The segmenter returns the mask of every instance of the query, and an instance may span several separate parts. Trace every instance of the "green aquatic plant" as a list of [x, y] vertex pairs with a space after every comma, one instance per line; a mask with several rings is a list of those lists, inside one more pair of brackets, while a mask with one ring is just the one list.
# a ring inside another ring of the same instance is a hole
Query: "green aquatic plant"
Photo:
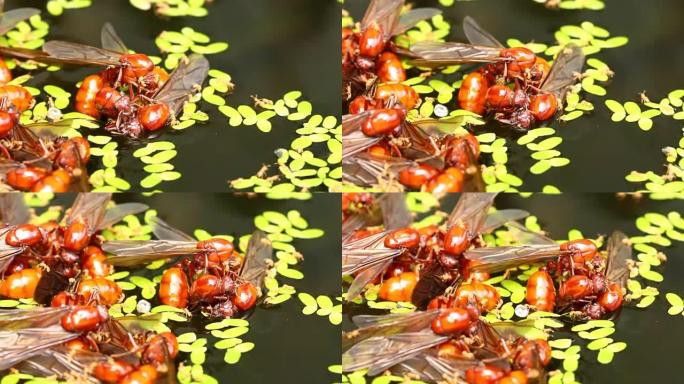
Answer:
[[154, 10], [155, 14], [166, 17], [183, 17], [187, 16], [196, 17], [204, 17], [208, 15], [208, 10], [206, 7], [208, 0], [129, 0], [130, 4], [136, 8], [145, 11]]
[[53, 16], [60, 16], [65, 10], [80, 9], [90, 7], [92, 4], [92, 0], [49, 0], [46, 4], [46, 8], [49, 14]]

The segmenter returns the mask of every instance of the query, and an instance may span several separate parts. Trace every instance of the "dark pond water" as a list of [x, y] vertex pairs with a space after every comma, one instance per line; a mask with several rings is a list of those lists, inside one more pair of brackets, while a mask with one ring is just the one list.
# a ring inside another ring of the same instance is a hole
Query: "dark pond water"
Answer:
[[[554, 44], [553, 34], [561, 25], [578, 25], [583, 21], [589, 21], [610, 31], [612, 36], [627, 36], [630, 40], [626, 46], [614, 49], [605, 49], [594, 56], [608, 64], [616, 74], [607, 88], [607, 96], [601, 97], [586, 95], [586, 99], [594, 103], [595, 110], [592, 114], [567, 123], [555, 123], [551, 125], [564, 140], [558, 149], [572, 161], [568, 166], [551, 170], [539, 176], [529, 173], [529, 168], [534, 162], [529, 156], [529, 151], [509, 141], [509, 171], [524, 179], [524, 191], [540, 191], [543, 186], [549, 184], [559, 187], [562, 191], [601, 192], [634, 190], [638, 187], [623, 179], [632, 170], [661, 172], [664, 158], [660, 150], [666, 146], [676, 146], [681, 134], [681, 124], [668, 117], [656, 117], [653, 129], [648, 132], [641, 131], [635, 123], [615, 123], [610, 120], [611, 113], [602, 102], [607, 98], [622, 102], [639, 100], [639, 93], [645, 91], [652, 100], [658, 101], [671, 91], [684, 86], [684, 75], [679, 66], [684, 58], [681, 17], [684, 12], [684, 2], [677, 0], [644, 1], [638, 0], [606, 1], [605, 11], [552, 11], [530, 0], [480, 0], [457, 2], [454, 6], [443, 9], [446, 20], [452, 24], [451, 34], [448, 39], [454, 41], [465, 41], [465, 37], [460, 27], [463, 17], [469, 14], [501, 41], [512, 38], [549, 44]], [[345, 6], [359, 20], [368, 2], [364, 0], [349, 0]], [[410, 1], [417, 6], [437, 6], [437, 0]], [[495, 125], [491, 124], [484, 129], [491, 130]], [[458, 74], [449, 78], [456, 81]]]
[[[154, 40], [163, 30], [178, 31], [187, 26], [206, 34], [214, 41], [225, 41], [231, 45], [227, 51], [207, 57], [212, 67], [231, 74], [236, 87], [235, 93], [227, 98], [227, 104], [236, 107], [243, 104], [253, 105], [252, 95], [275, 100], [292, 90], [302, 90], [303, 97], [312, 102], [315, 114], [338, 115], [339, 77], [339, 7], [335, 2], [314, 0], [242, 0], [216, 1], [208, 7], [209, 15], [203, 18], [193, 17], [162, 19], [132, 7], [127, 0], [94, 1], [90, 8], [66, 11], [60, 17], [51, 17], [45, 11], [43, 16], [51, 25], [49, 38], [99, 45], [99, 30], [106, 21], [111, 22], [129, 47], [139, 52], [158, 55]], [[277, 117], [271, 120], [274, 129], [266, 135], [254, 127], [230, 127], [225, 116], [212, 105], [204, 103], [201, 109], [210, 114], [210, 121], [178, 133], [166, 128], [158, 139], [175, 142], [179, 155], [171, 161], [184, 176], [179, 180], [160, 184], [159, 189], [186, 192], [202, 191], [213, 192], [228, 190], [227, 180], [255, 174], [261, 166], [275, 161], [274, 150], [288, 145], [297, 135], [294, 131], [302, 124]], [[120, 151], [117, 171], [139, 191], [139, 180], [146, 175], [142, 170], [142, 163], [130, 154], [143, 144], [129, 144]], [[97, 70], [93, 68], [70, 68], [46, 77], [41, 76], [39, 85], [54, 84], [75, 92], [74, 84]], [[7, 0], [6, 10], [26, 5], [44, 9], [45, 0]]]
[[[681, 278], [681, 273], [684, 269], [684, 245], [673, 241], [673, 246], [662, 250], [668, 255], [668, 261], [658, 271], [664, 275], [664, 282], [649, 284], [657, 287], [661, 295], [654, 304], [643, 310], [630, 305], [624, 308], [616, 322], [617, 332], [610, 337], [628, 344], [627, 350], [617, 354], [611, 365], [602, 365], [596, 362], [596, 352], [582, 348], [578, 381], [588, 384], [599, 383], [681, 383], [681, 347], [683, 342], [684, 320], [681, 316], [669, 316], [666, 310], [670, 307], [663, 295], [668, 292], [684, 293], [684, 282]], [[684, 212], [684, 205], [680, 202], [659, 202], [648, 200], [619, 199], [613, 194], [565, 194], [561, 196], [535, 194], [527, 199], [514, 195], [500, 195], [495, 202], [496, 208], [521, 208], [538, 217], [541, 226], [555, 238], [566, 238], [568, 229], [579, 228], [585, 236], [594, 237], [599, 234], [609, 235], [613, 230], [621, 230], [631, 237], [639, 234], [634, 225], [636, 217], [648, 212], [666, 213], [672, 211]], [[443, 209], [448, 211], [455, 205], [456, 196], [449, 196], [442, 204]], [[350, 320], [346, 316], [343, 329], [353, 329]], [[558, 338], [569, 337], [567, 333], [561, 333]], [[359, 315], [360, 309], [356, 306], [354, 313]], [[587, 345], [581, 340], [578, 345]]]
[[[188, 234], [200, 227], [214, 233], [238, 236], [254, 231], [253, 218], [265, 210], [273, 210], [283, 212], [296, 208], [309, 222], [310, 227], [320, 228], [327, 232], [323, 238], [310, 240], [299, 240], [293, 243], [306, 259], [298, 267], [306, 276], [301, 280], [282, 279], [281, 283], [293, 285], [299, 292], [305, 292], [315, 295], [322, 294], [332, 297], [339, 294], [339, 255], [341, 251], [339, 243], [340, 234], [339, 197], [335, 195], [317, 194], [311, 201], [278, 201], [227, 194], [199, 194], [168, 193], [146, 198], [135, 194], [116, 195], [114, 199], [118, 202], [136, 201], [145, 203], [158, 211], [160, 217]], [[327, 366], [339, 363], [339, 327], [331, 325], [327, 319], [316, 315], [306, 316], [301, 313], [302, 305], [296, 297], [283, 304], [270, 308], [257, 307], [250, 317], [250, 330], [243, 339], [256, 343], [255, 349], [243, 356], [237, 365], [227, 365], [223, 360], [223, 352], [210, 347], [204, 369], [222, 383], [227, 382], [245, 383], [292, 382], [317, 384], [335, 381], [335, 377], [328, 372]], [[192, 323], [193, 328], [181, 327], [176, 329], [177, 334], [195, 330], [200, 337], [207, 321], [197, 316]], [[73, 196], [60, 196], [55, 203], [69, 205], [73, 200]]]

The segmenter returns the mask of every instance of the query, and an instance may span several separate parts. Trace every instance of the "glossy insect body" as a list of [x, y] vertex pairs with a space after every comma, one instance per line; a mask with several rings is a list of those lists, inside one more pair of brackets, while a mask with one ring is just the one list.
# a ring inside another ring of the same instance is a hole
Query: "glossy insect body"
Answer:
[[117, 102], [123, 95], [117, 90], [109, 86], [103, 86], [97, 93], [95, 99], [95, 106], [98, 112], [100, 112], [109, 117], [114, 117], [118, 114], [117, 106]]
[[112, 384], [120, 382], [124, 377], [134, 370], [134, 367], [130, 364], [122, 360], [114, 360], [102, 362], [96, 365], [93, 373], [96, 378], [101, 381]]
[[181, 268], [173, 267], [164, 271], [159, 289], [159, 296], [160, 300], [163, 304], [172, 306], [178, 308], [184, 308], [187, 306], [189, 290], [189, 286], [186, 275]]
[[400, 126], [404, 118], [404, 112], [398, 109], [379, 109], [372, 112], [372, 113], [365, 121], [362, 126], [362, 132], [368, 136], [376, 136], [385, 135], [390, 133]]
[[110, 306], [116, 303], [120, 300], [122, 294], [122, 290], [116, 283], [109, 279], [96, 277], [96, 278], [86, 279], [82, 280], [77, 290], [78, 294], [88, 300], [92, 298], [98, 298], [102, 304]]
[[99, 118], [100, 114], [96, 104], [96, 99], [100, 91], [104, 86], [104, 80], [98, 75], [90, 75], [84, 79], [76, 95], [76, 100], [75, 109], [79, 112], [95, 118]]
[[495, 109], [506, 109], [511, 108], [515, 106], [515, 94], [513, 90], [507, 86], [498, 84], [491, 87], [487, 90], [486, 101], [487, 105]]
[[507, 62], [507, 70], [511, 76], [519, 76], [526, 70], [530, 69], [536, 63], [536, 56], [530, 49], [523, 47], [516, 47], [514, 48], [509, 48], [501, 50], [500, 55], [502, 57], [512, 59], [510, 62]]
[[420, 189], [438, 175], [440, 172], [435, 168], [425, 164], [422, 164], [415, 167], [408, 168], [403, 170], [399, 173], [399, 182], [408, 187], [414, 189]]
[[591, 240], [585, 239], [578, 239], [576, 240], [569, 241], [560, 245], [560, 250], [562, 251], [571, 252], [573, 259], [574, 263], [584, 263], [590, 261], [597, 255], [598, 251], [597, 247]]
[[449, 193], [462, 192], [464, 181], [464, 175], [462, 170], [454, 167], [449, 167], [436, 177], [431, 180], [428, 184], [426, 190], [436, 196], [441, 197]]
[[190, 295], [193, 300], [204, 301], [212, 300], [217, 296], [223, 295], [224, 291], [223, 284], [220, 278], [216, 276], [207, 274], [196, 279], [192, 284]]
[[15, 299], [24, 299], [33, 298], [37, 286], [43, 273], [42, 269], [36, 268], [27, 268], [8, 276], [2, 281], [0, 281], [0, 296], [3, 296]]
[[526, 297], [527, 303], [534, 307], [540, 311], [552, 312], [555, 304], [556, 294], [552, 279], [546, 270], [539, 270], [531, 275], [527, 283], [527, 290]]
[[31, 224], [22, 224], [17, 226], [16, 226], [7, 232], [5, 239], [6, 244], [14, 247], [29, 246], [33, 246], [39, 243], [43, 240], [43, 234], [39, 227]]
[[444, 251], [449, 254], [456, 256], [461, 254], [469, 247], [470, 243], [467, 232], [466, 228], [460, 225], [453, 225], [446, 233], [444, 240]]
[[80, 251], [87, 246], [90, 240], [89, 229], [86, 223], [82, 219], [77, 219], [70, 224], [66, 229], [64, 235], [64, 247], [70, 250], [75, 251]]
[[[419, 98], [415, 90], [411, 86], [398, 83], [392, 83], [390, 84], [383, 84], [377, 87], [375, 95], [375, 99], [383, 102], [387, 102], [392, 98], [399, 102], [408, 110], [413, 109], [416, 105], [419, 99]], [[350, 114], [352, 107], [350, 102]]]
[[0, 85], [3, 85], [11, 81], [13, 77], [11, 72], [9, 68], [7, 66], [4, 60], [0, 60]]
[[83, 268], [87, 270], [90, 277], [98, 277], [102, 278], [108, 276], [112, 270], [112, 266], [107, 263], [105, 254], [98, 246], [87, 246], [82, 252]]
[[0, 138], [6, 137], [9, 134], [16, 123], [15, 119], [13, 115], [9, 113], [4, 111], [0, 111]]
[[469, 368], [466, 371], [466, 382], [469, 384], [497, 384], [506, 375], [506, 371], [502, 368], [492, 365], [477, 366], [479, 367]]
[[478, 72], [473, 72], [468, 74], [463, 81], [458, 93], [458, 100], [460, 108], [481, 115], [485, 113], [485, 106], [488, 88], [488, 82], [485, 76]]
[[144, 129], [151, 131], [158, 130], [164, 126], [170, 117], [170, 110], [167, 104], [161, 103], [156, 103], [144, 106], [138, 110], [138, 118]]
[[157, 368], [153, 365], [147, 364], [141, 366], [135, 370], [124, 377], [120, 382], [122, 384], [153, 384], [156, 382], [158, 375]]
[[442, 335], [454, 335], [463, 332], [469, 328], [472, 323], [471, 315], [468, 310], [461, 308], [450, 308], [442, 311], [431, 323], [432, 330], [436, 333]]
[[27, 191], [40, 180], [45, 177], [48, 173], [45, 169], [31, 166], [28, 166], [10, 170], [7, 174], [6, 178], [7, 182], [12, 188], [23, 191]]
[[371, 58], [378, 56], [384, 50], [385, 44], [383, 32], [379, 26], [375, 24], [370, 26], [366, 30], [362, 32], [359, 41], [359, 50], [361, 55]]
[[234, 248], [233, 243], [228, 240], [220, 238], [212, 238], [210, 239], [201, 241], [197, 243], [197, 248], [208, 251], [206, 254], [209, 262], [213, 264], [219, 264], [227, 260], [232, 254], [233, 256]]
[[255, 305], [258, 295], [256, 287], [251, 282], [247, 282], [242, 284], [238, 285], [235, 291], [235, 295], [232, 299], [233, 304], [239, 309], [243, 311], [249, 310]]
[[623, 293], [622, 289], [618, 283], [612, 283], [608, 285], [607, 289], [599, 298], [598, 302], [605, 311], [610, 312], [615, 311], [621, 307], [623, 300]]
[[591, 279], [584, 275], [574, 275], [567, 280], [561, 284], [559, 292], [561, 298], [580, 299], [584, 298], [592, 293], [592, 283]]
[[534, 117], [538, 121], [545, 121], [551, 119], [555, 114], [559, 106], [558, 101], [555, 95], [551, 93], [541, 93], [541, 94], [530, 96], [530, 104], [529, 108]]
[[169, 359], [174, 359], [178, 353], [178, 344], [177, 339], [173, 333], [169, 332], [163, 332], [152, 337], [143, 353], [143, 361], [157, 365], [164, 364]]
[[71, 175], [67, 171], [63, 169], [56, 169], [40, 180], [31, 187], [31, 192], [43, 192], [62, 193], [67, 191], [72, 179]]
[[65, 330], [75, 332], [83, 332], [95, 330], [100, 324], [108, 319], [108, 314], [106, 308], [103, 306], [76, 306], [61, 319], [61, 325]]
[[470, 282], [472, 283], [463, 284], [457, 289], [454, 298], [454, 304], [459, 307], [465, 308], [472, 302], [476, 303], [482, 312], [487, 312], [496, 308], [500, 299], [500, 295], [496, 289], [490, 285], [478, 282]]
[[5, 99], [9, 105], [13, 106], [13, 111], [20, 114], [30, 108], [33, 103], [33, 98], [27, 89], [21, 86], [17, 85], [2, 85], [0, 88], [0, 100]]
[[400, 301], [411, 301], [411, 297], [414, 289], [417, 283], [417, 274], [414, 272], [405, 272], [397, 276], [390, 278], [384, 281], [377, 295], [384, 300], [399, 302]]
[[121, 56], [120, 61], [123, 65], [124, 68], [123, 73], [123, 81], [131, 84], [134, 83], [140, 78], [151, 72], [155, 66], [151, 59], [146, 54], [126, 54]]
[[473, 165], [472, 163], [479, 158], [480, 152], [479, 143], [474, 135], [470, 134], [464, 134], [466, 135], [454, 136], [449, 136], [444, 143], [445, 151], [444, 159], [449, 166], [458, 168], [464, 170]]
[[383, 52], [379, 57], [376, 65], [377, 69], [377, 73], [380, 81], [387, 83], [399, 83], [406, 80], [406, 74], [402, 64], [398, 56], [391, 52]]
[[408, 227], [406, 228], [398, 229], [388, 234], [384, 241], [385, 246], [392, 249], [411, 248], [418, 247], [420, 240], [420, 236], [417, 230]]

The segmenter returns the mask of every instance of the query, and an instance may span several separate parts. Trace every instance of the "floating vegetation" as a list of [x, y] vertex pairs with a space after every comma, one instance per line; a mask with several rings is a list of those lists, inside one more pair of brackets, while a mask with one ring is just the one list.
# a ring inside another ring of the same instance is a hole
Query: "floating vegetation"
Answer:
[[[248, 105], [233, 107], [226, 105], [219, 106], [219, 110], [229, 118], [228, 124], [233, 127], [244, 126], [255, 126], [261, 131], [267, 133], [272, 129], [271, 119], [279, 118], [297, 122], [309, 119], [295, 131], [298, 135], [290, 144], [290, 149], [275, 149], [277, 164], [262, 168], [257, 174], [249, 178], [242, 178], [231, 181], [229, 186], [238, 190], [251, 189], [255, 192], [269, 192], [288, 193], [296, 191], [304, 192], [314, 189], [338, 190], [342, 176], [341, 159], [342, 152], [341, 127], [336, 117], [313, 114], [313, 105], [308, 101], [299, 101], [303, 94], [299, 91], [290, 91], [279, 100], [255, 99], [256, 109]], [[269, 175], [269, 168], [277, 168], [279, 174]], [[288, 182], [278, 182], [285, 178]]]
[[183, 27], [180, 32], [170, 31], [164, 31], [155, 39], [155, 43], [162, 53], [175, 54], [184, 54], [190, 52], [206, 55], [217, 54], [226, 51], [230, 45], [225, 42], [211, 42], [210, 37], [189, 27]]
[[195, 17], [204, 17], [208, 15], [208, 11], [206, 7], [208, 0], [129, 0], [131, 5], [143, 11], [154, 10], [155, 14], [166, 17], [184, 17], [188, 16]]
[[[500, 326], [506, 330], [506, 324], [518, 324], [516, 332], [523, 332], [527, 338], [547, 338], [554, 364], [549, 377], [549, 383], [578, 383], [581, 372], [580, 361], [590, 358], [603, 365], [609, 364], [628, 348], [628, 344], [620, 339], [620, 325], [606, 318], [593, 319], [582, 316], [580, 309], [566, 313], [543, 312], [530, 303], [529, 283], [543, 270], [544, 263], [510, 265], [505, 271], [485, 268], [478, 272], [495, 271], [482, 283], [464, 281], [452, 287], [445, 281], [446, 292], [431, 301], [431, 307], [439, 300], [457, 299], [466, 285], [481, 284], [493, 287], [497, 293], [496, 300], [490, 304], [489, 299], [479, 298], [480, 306], [487, 306], [484, 317], [495, 329]], [[637, 218], [634, 223], [641, 234], [628, 238], [622, 236], [621, 245], [631, 244], [634, 250], [634, 260], [625, 261], [625, 270], [624, 311], [642, 310], [655, 302], [659, 293], [654, 285], [664, 280], [660, 270], [666, 259], [661, 248], [668, 247], [675, 241], [684, 241], [684, 223], [679, 212], [664, 213], [650, 212]], [[411, 302], [399, 300], [400, 296], [384, 301], [375, 301], [380, 296], [387, 299], [395, 284], [395, 278], [381, 272], [380, 282], [367, 283], [358, 297], [351, 298], [345, 289], [366, 270], [360, 269], [343, 278], [343, 295], [349, 302], [343, 307], [352, 306], [355, 313], [364, 315], [363, 306], [376, 315], [378, 310], [396, 314], [406, 314], [406, 323], [399, 317], [388, 317], [393, 328], [388, 337], [397, 333], [397, 342], [404, 342], [401, 337], [403, 327], [421, 323], [419, 311]], [[396, 204], [387, 202], [391, 195], [347, 194], [343, 201], [347, 202], [343, 217], [364, 217], [368, 226], [343, 234], [343, 238], [358, 236], [362, 240], [366, 229], [370, 229], [368, 240], [377, 235], [389, 236], [404, 229], [387, 230], [374, 221], [375, 209], [373, 201], [382, 201], [381, 206], [401, 217]], [[439, 205], [433, 197], [424, 193], [406, 193], [401, 199], [416, 217], [411, 227], [426, 235], [428, 228], [449, 228], [449, 222], [455, 222], [453, 217], [439, 210]], [[514, 246], [530, 236], [544, 236], [537, 216], [526, 216], [519, 225], [509, 224], [482, 235], [487, 247], [501, 247]], [[384, 375], [376, 376], [376, 370], [370, 376], [367, 369], [344, 373], [343, 382], [375, 383], [400, 382], [406, 378], [387, 365]], [[548, 248], [567, 242], [590, 242], [598, 248], [607, 243], [602, 237], [588, 239], [578, 229], [571, 229], [565, 239], [549, 242]], [[669, 292], [665, 297], [670, 306], [668, 313], [674, 316], [684, 314], [681, 296]], [[381, 238], [368, 244], [377, 244], [373, 251], [380, 255], [383, 250], [392, 251]], [[341, 372], [345, 364], [356, 362], [346, 351], [342, 366], [330, 366], [330, 372]], [[494, 217], [508, 217], [507, 209], [499, 211], [491, 208], [487, 221], [495, 221]], [[349, 266], [344, 262], [345, 252], [353, 252], [354, 240], [349, 240], [343, 247], [343, 271]], [[382, 328], [382, 318], [369, 317], [364, 324]], [[423, 286], [418, 294], [408, 295], [415, 303], [427, 288]], [[616, 239], [614, 235], [607, 241], [608, 248], [615, 247]], [[372, 353], [382, 359], [384, 350], [379, 348]], [[358, 333], [351, 331], [348, 338], [353, 341]], [[440, 251], [440, 257], [447, 257], [445, 251]], [[399, 266], [400, 262], [390, 267], [391, 271]], [[436, 297], [434, 291], [426, 300]], [[450, 269], [441, 271], [446, 277]], [[496, 251], [491, 254], [492, 260], [496, 258]], [[358, 331], [363, 336], [363, 326]], [[411, 336], [406, 334], [406, 344]], [[311, 297], [306, 300], [311, 305]], [[414, 381], [423, 376], [415, 376]], [[468, 207], [476, 205], [473, 201]], [[411, 328], [414, 333], [419, 329]]]
[[537, 3], [544, 4], [548, 8], [552, 9], [575, 10], [592, 10], [597, 11], [605, 9], [605, 4], [603, 0], [532, 0]]
[[[242, 357], [256, 348], [249, 336], [251, 326], [249, 320], [238, 318], [223, 318], [207, 308], [197, 312], [196, 307], [178, 307], [167, 303], [165, 276], [171, 268], [163, 254], [147, 259], [147, 268], [131, 268], [128, 257], [119, 253], [120, 246], [128, 241], [137, 246], [154, 243], [151, 237], [163, 238], [165, 232], [159, 227], [172, 228], [159, 220], [156, 210], [147, 209], [141, 204], [124, 205], [107, 204], [109, 194], [89, 195], [78, 196], [74, 209], [66, 211], [67, 222], [73, 221], [74, 215], [80, 215], [83, 206], [98, 209], [84, 200], [97, 199], [110, 209], [107, 216], [112, 212], [122, 212], [118, 221], [102, 230], [102, 246], [111, 252], [109, 260], [116, 265], [120, 262], [130, 267], [107, 275], [106, 280], [118, 286], [122, 295], [108, 305], [108, 314], [113, 320], [125, 322], [133, 319], [146, 329], [157, 333], [174, 332], [180, 355], [174, 364], [178, 364], [177, 377], [180, 383], [219, 383], [215, 378], [205, 373], [204, 367], [210, 354], [218, 352], [222, 354], [224, 362], [229, 365], [238, 364]], [[303, 258], [295, 247], [298, 241], [319, 238], [324, 235], [324, 231], [310, 226], [307, 219], [297, 210], [292, 209], [284, 213], [268, 210], [255, 217], [254, 224], [268, 233], [269, 242], [255, 231], [252, 235], [236, 236], [213, 234], [203, 229], [195, 229], [193, 237], [186, 237], [193, 244], [219, 244], [234, 243], [240, 254], [247, 254], [246, 266], [255, 256], [256, 249], [267, 250], [270, 258], [271, 249], [275, 249], [277, 258], [274, 263], [258, 264], [268, 270], [264, 278], [264, 306], [275, 306], [288, 300], [297, 293], [294, 287], [279, 283], [280, 279], [300, 280], [305, 276], [296, 268]], [[50, 205], [53, 195], [47, 194], [14, 195], [36, 207], [41, 207], [40, 212], [32, 212], [31, 222], [37, 225], [59, 221], [65, 209], [56, 205]], [[334, 324], [341, 322], [341, 304], [333, 305], [333, 298], [320, 294], [314, 301], [317, 307], [315, 312], [326, 317]], [[0, 308], [35, 309], [38, 304], [30, 298], [0, 299]], [[9, 375], [4, 377], [1, 382], [59, 382], [54, 378], [44, 379], [14, 371]], [[187, 331], [191, 317], [199, 317], [202, 325], [199, 331]], [[266, 248], [253, 248], [265, 240], [270, 245]], [[3, 212], [3, 217], [9, 217], [7, 212]], [[0, 289], [5, 285], [0, 280]], [[181, 232], [174, 229], [176, 236]], [[102, 298], [110, 297], [103, 293]], [[123, 212], [133, 212], [127, 215]]]
[[90, 7], [92, 4], [92, 0], [48, 0], [46, 4], [46, 8], [49, 14], [53, 16], [60, 16], [65, 10], [80, 9]]

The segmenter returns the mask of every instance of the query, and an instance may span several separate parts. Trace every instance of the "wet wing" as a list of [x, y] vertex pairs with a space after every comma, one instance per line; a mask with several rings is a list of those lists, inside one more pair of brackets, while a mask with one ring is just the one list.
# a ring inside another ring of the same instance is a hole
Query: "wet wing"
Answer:
[[560, 252], [558, 244], [550, 244], [548, 245], [527, 245], [477, 248], [466, 251], [464, 255], [467, 259], [473, 262], [470, 268], [474, 271], [483, 271], [491, 273], [503, 271], [507, 269], [516, 267], [523, 264], [527, 264], [544, 261], [558, 256]]
[[120, 221], [125, 217], [129, 215], [133, 215], [144, 212], [149, 208], [147, 205], [140, 203], [122, 203], [115, 206], [106, 210], [105, 215], [97, 229], [103, 229], [108, 228], [113, 225]]
[[523, 219], [528, 216], [529, 216], [529, 212], [523, 210], [517, 209], [501, 209], [503, 210], [498, 210], [488, 215], [487, 216], [485, 222], [482, 226], [481, 231], [483, 233], [490, 233], [495, 229], [502, 226], [506, 223]]
[[7, 332], [30, 328], [35, 328], [48, 327], [52, 325], [58, 325], [62, 317], [69, 309], [65, 307], [55, 308], [57, 307], [37, 307], [28, 309], [6, 309], [0, 310], [0, 331]]
[[385, 370], [410, 358], [427, 349], [440, 344], [448, 340], [448, 337], [437, 335], [430, 330], [422, 332], [405, 333], [394, 335], [387, 337], [373, 337], [360, 342], [342, 354], [342, 367], [344, 372], [349, 372], [367, 368], [369, 376], [377, 375], [381, 373]]
[[89, 231], [91, 234], [99, 228], [105, 216], [107, 206], [111, 199], [111, 193], [79, 193], [65, 218], [66, 224], [69, 225], [76, 220], [83, 220], [88, 225]]
[[48, 53], [48, 59], [60, 62], [71, 64], [111, 66], [115, 66], [119, 64], [121, 54], [117, 52], [77, 43], [62, 41], [48, 41], [43, 46], [43, 52]]
[[413, 59], [412, 63], [417, 66], [430, 68], [460, 64], [475, 63], [489, 63], [507, 60], [500, 56], [500, 51], [498, 48], [477, 46], [463, 43], [453, 42], [445, 42], [424, 41], [413, 44], [409, 49], [409, 53]]
[[369, 27], [373, 25], [379, 26], [386, 40], [390, 38], [395, 27], [398, 23], [400, 13], [404, 4], [404, 0], [372, 0], [368, 7], [361, 22], [361, 30], [364, 31]]
[[249, 240], [246, 253], [240, 275], [243, 280], [252, 282], [257, 287], [261, 287], [265, 276], [272, 262], [272, 257], [273, 249], [272, 244], [264, 232], [258, 230], [253, 232]]
[[415, 26], [420, 21], [429, 19], [442, 13], [441, 10], [434, 8], [419, 8], [410, 10], [402, 14], [401, 15], [398, 22], [394, 27], [391, 32], [391, 36], [395, 36], [401, 34], [405, 32], [409, 29]]
[[193, 237], [170, 225], [161, 219], [157, 217], [153, 217], [150, 219], [152, 226], [153, 232], [156, 237], [161, 240], [167, 240], [189, 242], [196, 241]]
[[0, 218], [3, 224], [10, 225], [18, 225], [28, 223], [30, 219], [30, 211], [24, 200], [24, 195], [20, 193], [4, 193], [0, 195]]
[[495, 193], [462, 193], [456, 205], [450, 214], [447, 221], [447, 226], [451, 227], [458, 224], [463, 226], [474, 236], [478, 235], [486, 219], [489, 208], [493, 205], [494, 200], [497, 194]]
[[0, 371], [8, 369], [26, 359], [38, 354], [46, 349], [63, 343], [70, 340], [77, 338], [79, 334], [66, 331], [58, 324], [49, 327], [41, 328], [32, 328], [22, 329], [18, 331], [0, 331]]
[[384, 227], [388, 230], [393, 230], [409, 226], [412, 221], [412, 216], [407, 207], [404, 194], [398, 193], [387, 193], [382, 196], [379, 202], [382, 211]]
[[463, 29], [467, 39], [471, 44], [478, 46], [493, 47], [501, 49], [502, 48], [506, 48], [495, 37], [485, 30], [470, 16], [466, 16], [463, 21]]
[[421, 331], [428, 328], [435, 317], [439, 314], [439, 310], [430, 310], [399, 314], [391, 314], [378, 316], [366, 315], [355, 316], [352, 320], [359, 328], [352, 331], [343, 333], [342, 344], [344, 350], [361, 341], [372, 337], [387, 336], [401, 333]]
[[122, 54], [128, 53], [128, 48], [119, 36], [111, 23], [108, 22], [103, 25], [101, 32], [101, 44], [102, 48], [111, 51], [118, 52]]
[[191, 242], [160, 240], [121, 240], [117, 241], [108, 241], [102, 244], [102, 248], [105, 252], [110, 254], [107, 261], [114, 266], [136, 266], [151, 262], [176, 256], [194, 254], [202, 251], [196, 248], [197, 242]]
[[628, 242], [628, 238], [623, 232], [615, 231], [610, 236], [607, 243], [607, 259], [606, 278], [610, 281], [619, 284], [624, 287], [629, 276], [629, 271], [627, 263], [632, 256], [632, 249]]
[[[20, 22], [40, 13], [40, 9], [30, 8], [16, 8], [0, 14], [0, 35], [3, 35], [16, 26]], [[0, 10], [1, 13], [1, 7]]]
[[174, 115], [180, 112], [183, 104], [187, 101], [188, 97], [200, 87], [206, 78], [209, 70], [209, 63], [205, 57], [197, 54], [193, 54], [186, 60], [182, 60], [170, 75], [168, 80], [154, 97], [157, 102], [166, 103]]
[[579, 74], [581, 74], [585, 58], [582, 48], [573, 44], [568, 44], [559, 53], [554, 62], [549, 74], [541, 88], [544, 91], [554, 93], [561, 101], [569, 88], [577, 81]]

